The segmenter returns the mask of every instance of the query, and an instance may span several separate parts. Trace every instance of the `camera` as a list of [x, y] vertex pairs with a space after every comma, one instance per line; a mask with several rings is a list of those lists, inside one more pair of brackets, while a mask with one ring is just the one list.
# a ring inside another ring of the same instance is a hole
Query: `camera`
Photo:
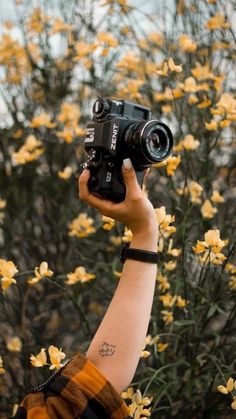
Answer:
[[173, 145], [173, 137], [171, 131], [167, 125], [157, 120], [152, 120], [150, 109], [144, 106], [124, 100], [105, 98], [98, 98], [94, 103], [92, 109], [93, 116], [91, 122], [87, 125], [86, 136], [84, 142], [85, 150], [87, 154], [87, 161], [81, 165], [83, 169], [88, 168], [90, 171], [90, 177], [88, 183], [88, 187], [90, 192], [102, 198], [105, 198], [117, 203], [122, 202], [125, 198], [126, 190], [121, 170], [123, 159], [130, 158], [132, 162], [140, 187], [142, 188], [144, 176], [144, 170], [153, 164], [164, 160], [170, 155]]

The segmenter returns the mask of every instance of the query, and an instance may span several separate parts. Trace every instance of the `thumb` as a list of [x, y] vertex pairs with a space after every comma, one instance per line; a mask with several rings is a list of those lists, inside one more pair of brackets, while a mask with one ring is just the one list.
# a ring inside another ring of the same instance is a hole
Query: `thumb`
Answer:
[[123, 160], [122, 171], [123, 178], [126, 186], [126, 195], [127, 197], [127, 193], [131, 198], [137, 196], [137, 195], [140, 191], [141, 190], [137, 180], [136, 174], [131, 161], [129, 158]]

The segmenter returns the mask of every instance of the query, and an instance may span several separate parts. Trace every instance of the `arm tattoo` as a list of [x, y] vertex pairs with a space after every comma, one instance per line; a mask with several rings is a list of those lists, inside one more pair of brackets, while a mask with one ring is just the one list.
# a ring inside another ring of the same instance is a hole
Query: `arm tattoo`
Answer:
[[100, 345], [99, 350], [99, 354], [102, 356], [112, 356], [115, 352], [115, 350], [116, 346], [106, 343], [108, 342], [104, 342]]

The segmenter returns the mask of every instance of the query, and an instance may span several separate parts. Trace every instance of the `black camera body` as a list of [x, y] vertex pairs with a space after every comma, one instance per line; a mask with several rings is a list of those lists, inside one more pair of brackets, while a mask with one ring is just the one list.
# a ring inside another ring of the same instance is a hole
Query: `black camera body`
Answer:
[[118, 203], [125, 199], [126, 190], [121, 170], [123, 159], [130, 158], [134, 167], [139, 185], [142, 189], [144, 175], [143, 171], [154, 163], [160, 162], [167, 158], [170, 154], [173, 146], [173, 137], [169, 128], [163, 123], [157, 120], [151, 120], [151, 116], [150, 109], [141, 105], [124, 100], [104, 98], [98, 98], [93, 105], [93, 115], [92, 122], [88, 124], [86, 137], [84, 143], [87, 154], [87, 162], [82, 164], [83, 168], [87, 168], [91, 171], [88, 186], [91, 193]]

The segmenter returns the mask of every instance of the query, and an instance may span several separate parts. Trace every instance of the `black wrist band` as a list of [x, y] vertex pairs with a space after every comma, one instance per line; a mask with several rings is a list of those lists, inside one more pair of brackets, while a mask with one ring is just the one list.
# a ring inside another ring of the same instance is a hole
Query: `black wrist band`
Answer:
[[149, 263], [153, 263], [157, 264], [159, 259], [158, 257], [158, 253], [149, 251], [131, 248], [132, 249], [129, 248], [130, 244], [131, 243], [124, 243], [121, 249], [120, 256], [120, 262], [123, 264], [125, 262], [126, 258], [145, 262]]

